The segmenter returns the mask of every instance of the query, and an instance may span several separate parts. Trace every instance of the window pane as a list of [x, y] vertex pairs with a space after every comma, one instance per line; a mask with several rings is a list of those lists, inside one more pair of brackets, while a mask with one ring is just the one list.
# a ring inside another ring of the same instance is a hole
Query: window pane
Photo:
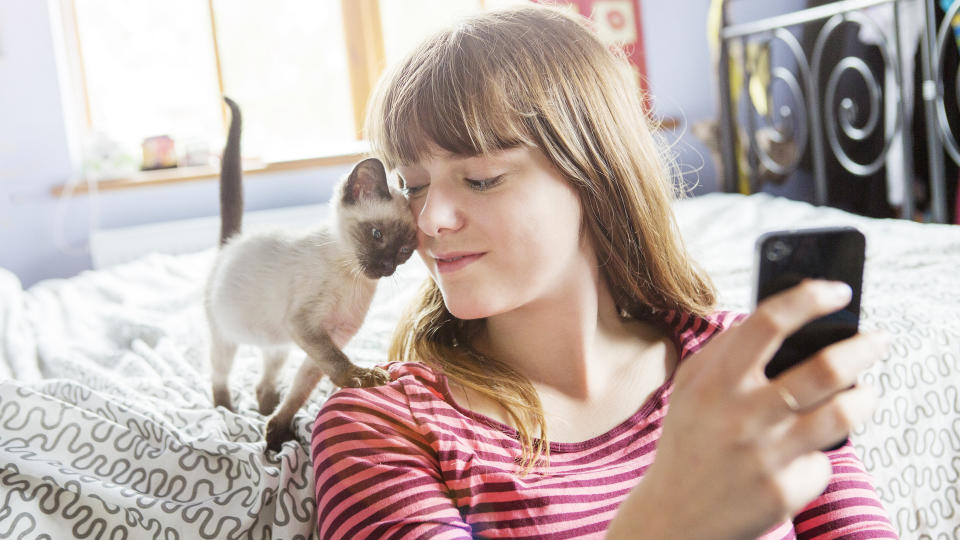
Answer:
[[81, 45], [93, 128], [138, 151], [141, 140], [149, 136], [167, 134], [180, 141], [198, 138], [208, 141], [222, 140], [223, 128], [217, 93], [217, 83], [207, 3], [199, 0], [166, 0], [162, 2], [139, 0], [75, 0], [78, 34]]
[[244, 155], [271, 161], [310, 157], [354, 147], [355, 134], [340, 1], [294, 0], [216, 0], [214, 3], [225, 93], [239, 103], [244, 113]]
[[380, 0], [381, 23], [384, 36], [384, 43], [387, 65], [391, 65], [399, 61], [421, 41], [435, 32], [446, 28], [461, 18], [482, 11], [529, 3], [529, 0]]
[[387, 65], [392, 65], [400, 60], [422, 40], [437, 31], [447, 27], [453, 22], [467, 15], [478, 12], [482, 6], [482, 0], [380, 0], [381, 21]]

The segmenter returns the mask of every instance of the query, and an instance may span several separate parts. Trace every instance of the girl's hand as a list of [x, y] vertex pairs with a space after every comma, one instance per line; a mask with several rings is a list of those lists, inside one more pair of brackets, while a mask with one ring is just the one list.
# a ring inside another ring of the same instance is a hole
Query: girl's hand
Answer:
[[770, 381], [762, 370], [786, 337], [810, 321], [844, 307], [850, 301], [851, 289], [843, 283], [808, 280], [765, 301], [740, 325], [728, 329], [683, 362], [676, 373], [675, 386], [655, 460], [636, 489], [626, 498], [610, 528], [610, 538], [624, 532], [648, 538], [753, 538], [797, 512], [824, 490], [832, 473], [828, 457], [818, 450], [837, 442], [871, 413], [875, 400], [871, 390], [853, 386], [859, 374], [885, 353], [886, 341], [875, 335], [860, 334], [826, 348]]

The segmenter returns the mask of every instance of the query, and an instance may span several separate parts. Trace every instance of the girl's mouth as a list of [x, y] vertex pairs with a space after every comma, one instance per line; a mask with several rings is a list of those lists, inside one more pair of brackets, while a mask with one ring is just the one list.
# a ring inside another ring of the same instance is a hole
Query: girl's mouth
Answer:
[[454, 272], [463, 268], [482, 257], [485, 253], [463, 253], [461, 254], [447, 254], [435, 257], [438, 273], [442, 274]]

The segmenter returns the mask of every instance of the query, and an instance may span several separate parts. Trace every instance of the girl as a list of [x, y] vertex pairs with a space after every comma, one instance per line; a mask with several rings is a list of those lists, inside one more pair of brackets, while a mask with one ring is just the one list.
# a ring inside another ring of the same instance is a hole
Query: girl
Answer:
[[419, 253], [431, 273], [418, 300], [399, 325], [391, 348], [390, 383], [378, 388], [342, 389], [327, 401], [317, 417], [312, 444], [320, 535], [324, 538], [606, 537], [675, 538], [896, 537], [850, 444], [827, 454], [818, 451], [841, 438], [872, 409], [870, 392], [852, 385], [860, 372], [884, 353], [879, 338], [863, 334], [825, 349], [805, 363], [770, 382], [761, 369], [785, 337], [808, 321], [841, 308], [851, 297], [843, 284], [809, 281], [763, 303], [751, 317], [714, 311], [715, 293], [710, 280], [686, 254], [671, 213], [672, 178], [646, 120], [634, 72], [573, 16], [541, 6], [481, 15], [428, 40], [381, 81], [366, 126], [374, 150], [397, 174], [418, 224]]

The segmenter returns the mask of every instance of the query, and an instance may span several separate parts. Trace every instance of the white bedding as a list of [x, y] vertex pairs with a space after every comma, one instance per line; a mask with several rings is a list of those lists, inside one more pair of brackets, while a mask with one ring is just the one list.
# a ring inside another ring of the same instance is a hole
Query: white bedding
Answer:
[[[332, 389], [325, 380], [296, 418], [299, 443], [289, 442], [277, 456], [264, 456], [261, 439], [265, 420], [257, 413], [253, 390], [260, 367], [255, 351], [241, 348], [231, 383], [238, 414], [211, 408], [206, 355], [207, 336], [199, 296], [212, 252], [189, 255], [152, 255], [124, 265], [39, 284], [24, 292], [14, 275], [0, 268], [0, 481], [0, 537], [185, 538], [309, 538], [314, 528], [313, 474], [306, 443], [317, 409]], [[863, 297], [863, 329], [885, 329], [895, 339], [891, 354], [863, 377], [881, 393], [881, 404], [870, 423], [853, 435], [857, 449], [875, 479], [880, 497], [903, 538], [960, 538], [960, 228], [865, 218], [764, 195], [714, 194], [677, 203], [677, 212], [688, 247], [710, 273], [721, 292], [722, 307], [748, 310], [753, 240], [764, 230], [846, 223], [857, 226], [867, 235], [868, 258]], [[366, 365], [385, 361], [385, 346], [396, 318], [426, 274], [416, 257], [380, 285], [367, 322], [345, 352]], [[288, 362], [287, 380], [302, 357], [302, 352]]]

